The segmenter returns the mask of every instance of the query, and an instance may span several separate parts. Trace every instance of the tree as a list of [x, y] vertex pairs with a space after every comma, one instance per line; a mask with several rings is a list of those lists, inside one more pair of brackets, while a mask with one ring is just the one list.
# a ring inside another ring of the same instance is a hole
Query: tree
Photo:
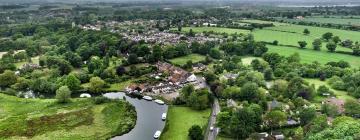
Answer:
[[66, 86], [64, 86], [60, 87], [57, 91], [56, 89], [56, 98], [59, 103], [65, 103], [69, 102], [71, 97], [71, 93], [70, 89]]
[[326, 33], [322, 35], [323, 36], [321, 37], [327, 41], [329, 41], [333, 36], [333, 34], [329, 32]]
[[90, 80], [90, 84], [89, 91], [93, 93], [99, 93], [103, 90], [102, 89], [105, 85], [106, 84], [105, 81], [104, 81], [99, 77], [92, 77]]
[[0, 87], [6, 88], [9, 87], [17, 82], [17, 77], [14, 72], [9, 70], [5, 70], [5, 72], [1, 74], [0, 75]]
[[305, 48], [307, 46], [307, 42], [305, 41], [299, 41], [298, 43], [300, 48]]
[[321, 109], [321, 111], [322, 113], [328, 115], [326, 116], [334, 117], [338, 115], [339, 115], [338, 108], [336, 105], [325, 103], [326, 104], [322, 104]]
[[209, 55], [213, 58], [216, 59], [220, 59], [221, 58], [221, 54], [219, 50], [214, 48], [213, 47], [210, 51]]
[[201, 127], [198, 125], [193, 125], [188, 131], [188, 136], [189, 136], [191, 140], [203, 140], [204, 138], [204, 136], [203, 136]]
[[360, 117], [360, 103], [357, 101], [353, 99], [349, 99], [348, 101], [347, 99], [344, 106], [345, 110], [345, 114], [349, 116], [356, 117]]
[[188, 106], [189, 106], [194, 109], [198, 110], [202, 110], [207, 108], [209, 105], [210, 104], [209, 95], [210, 94], [208, 90], [206, 89], [201, 90], [195, 91], [195, 93], [193, 93], [188, 97], [186, 102]]
[[315, 39], [312, 44], [313, 45], [313, 49], [316, 50], [320, 50], [321, 46], [322, 48], [322, 43], [321, 39]]
[[102, 69], [102, 64], [103, 64], [100, 58], [98, 57], [92, 57], [89, 63], [88, 64], [88, 69], [89, 73], [93, 73], [98, 70]]
[[339, 44], [337, 43], [341, 42], [341, 40], [339, 36], [334, 36], [332, 39], [332, 40], [335, 44]]
[[269, 68], [265, 70], [264, 75], [265, 80], [270, 81], [268, 80], [273, 80], [274, 78], [273, 70], [270, 68]]
[[67, 76], [63, 82], [64, 82], [64, 86], [65, 84], [69, 89], [73, 91], [74, 90], [80, 89], [80, 87], [81, 81], [73, 74], [71, 74]]
[[259, 101], [259, 95], [260, 93], [258, 85], [255, 83], [249, 82], [245, 84], [244, 85], [241, 89], [241, 91], [240, 100], [251, 101], [255, 102], [258, 101]]
[[130, 54], [127, 59], [127, 62], [130, 64], [134, 64], [138, 63], [138, 56], [135, 54]]
[[305, 35], [309, 35], [310, 33], [310, 32], [307, 28], [306, 29], [305, 28], [303, 32]]
[[124, 66], [118, 66], [116, 69], [116, 74], [119, 76], [121, 76], [126, 73], [126, 70]]
[[188, 35], [188, 36], [193, 37], [195, 36], [195, 32], [194, 34], [193, 29], [190, 29]]
[[308, 107], [310, 108], [305, 108], [302, 110], [301, 110], [299, 115], [300, 119], [301, 125], [303, 125], [303, 126], [311, 122], [316, 116], [316, 110], [314, 108]]
[[274, 40], [272, 44], [277, 46], [279, 42], [280, 41]]
[[327, 42], [326, 48], [331, 52], [335, 52], [337, 46], [335, 42], [331, 41], [328, 43]]
[[260, 125], [258, 125], [259, 121], [261, 122], [261, 116], [258, 116], [251, 108], [247, 107], [243, 108], [237, 110], [239, 111], [235, 111], [232, 116], [230, 120], [230, 135], [232, 135], [237, 139], [243, 139], [247, 138], [250, 134], [254, 132], [258, 129]]
[[287, 117], [285, 113], [279, 110], [274, 110], [270, 111], [270, 112], [266, 114], [265, 119], [268, 125], [272, 128], [278, 127], [282, 125], [286, 121]]

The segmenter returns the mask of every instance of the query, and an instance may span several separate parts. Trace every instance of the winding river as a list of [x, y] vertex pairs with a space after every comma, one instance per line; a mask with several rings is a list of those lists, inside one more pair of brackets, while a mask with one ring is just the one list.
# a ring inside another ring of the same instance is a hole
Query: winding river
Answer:
[[153, 137], [154, 133], [158, 130], [162, 131], [165, 125], [165, 121], [162, 121], [161, 117], [162, 113], [166, 113], [169, 106], [165, 105], [159, 105], [156, 103], [151, 101], [147, 101], [142, 99], [128, 97], [125, 93], [121, 92], [116, 92], [112, 93], [107, 93], [102, 96], [104, 96], [108, 98], [115, 99], [121, 99], [126, 96], [126, 100], [130, 102], [131, 104], [135, 106], [137, 114], [137, 119], [135, 127], [128, 133], [120, 136], [116, 136], [111, 139], [114, 140], [151, 140], [155, 139]]

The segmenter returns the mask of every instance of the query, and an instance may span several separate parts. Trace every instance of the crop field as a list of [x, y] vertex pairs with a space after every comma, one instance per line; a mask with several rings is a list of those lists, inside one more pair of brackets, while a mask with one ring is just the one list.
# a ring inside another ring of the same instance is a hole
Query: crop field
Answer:
[[247, 34], [251, 32], [249, 30], [239, 29], [224, 28], [218, 27], [185, 27], [181, 29], [183, 30], [181, 31], [188, 32], [189, 32], [191, 28], [194, 32], [200, 33], [205, 31], [207, 32], [212, 31], [218, 33], [226, 33], [231, 34], [236, 33], [241, 34], [239, 33]]
[[352, 67], [356, 67], [354, 68], [360, 67], [360, 57], [358, 57], [350, 55], [336, 53], [332, 53], [323, 51], [318, 51], [307, 49], [303, 49], [292, 47], [288, 47], [278, 46], [268, 45], [267, 47], [269, 48], [269, 52], [275, 52], [280, 54], [281, 55], [287, 56], [291, 55], [295, 53], [299, 53], [301, 60], [301, 62], [306, 63], [310, 63], [314, 61], [317, 61], [322, 64], [326, 64], [327, 62], [334, 61], [338, 61], [342, 60], [346, 61], [350, 63]]

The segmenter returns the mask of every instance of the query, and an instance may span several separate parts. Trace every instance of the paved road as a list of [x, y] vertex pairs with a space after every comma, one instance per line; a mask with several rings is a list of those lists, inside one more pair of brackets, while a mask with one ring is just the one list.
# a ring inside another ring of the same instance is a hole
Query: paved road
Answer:
[[[220, 111], [220, 108], [219, 103], [217, 98], [215, 98], [212, 108], [212, 111], [208, 126], [207, 131], [206, 129], [206, 134], [205, 139], [208, 140], [216, 140], [216, 137], [219, 131], [219, 128], [215, 127], [216, 119], [217, 115]], [[210, 127], [214, 127], [214, 128], [211, 132]]]

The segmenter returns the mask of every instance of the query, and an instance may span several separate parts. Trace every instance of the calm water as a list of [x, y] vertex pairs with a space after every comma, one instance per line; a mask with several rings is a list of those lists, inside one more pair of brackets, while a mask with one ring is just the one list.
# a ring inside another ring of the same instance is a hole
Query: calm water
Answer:
[[114, 140], [154, 140], [153, 136], [157, 130], [158, 130], [162, 131], [165, 125], [165, 121], [161, 120], [162, 113], [166, 113], [169, 106], [165, 105], [159, 105], [154, 102], [150, 101], [148, 101], [136, 98], [133, 98], [126, 96], [125, 93], [119, 92], [115, 92], [117, 93], [107, 93], [103, 96], [114, 99], [118, 98], [122, 99], [125, 96], [127, 101], [128, 101], [133, 105], [135, 106], [137, 114], [137, 121], [135, 127], [128, 133], [121, 136], [117, 136], [111, 139]]

